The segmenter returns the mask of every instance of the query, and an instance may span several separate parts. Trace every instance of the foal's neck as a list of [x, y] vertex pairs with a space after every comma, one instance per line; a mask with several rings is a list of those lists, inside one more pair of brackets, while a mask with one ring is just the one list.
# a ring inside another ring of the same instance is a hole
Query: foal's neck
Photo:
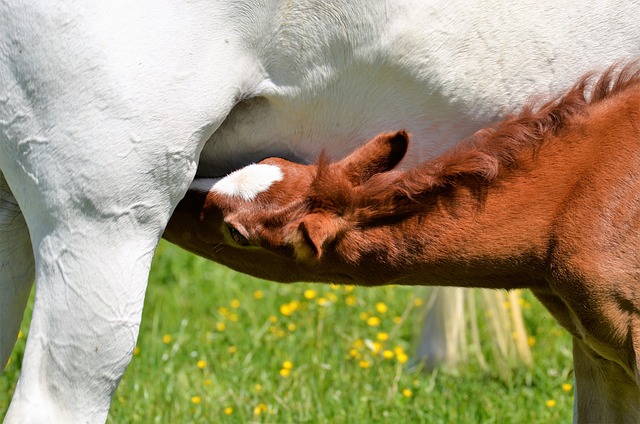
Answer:
[[403, 261], [415, 269], [412, 276], [424, 280], [418, 284], [441, 285], [461, 285], [501, 288], [543, 288], [548, 278], [550, 252], [556, 239], [570, 237], [572, 233], [578, 231], [579, 223], [571, 223], [572, 216], [584, 216], [585, 221], [595, 214], [585, 210], [595, 207], [608, 208], [606, 200], [616, 179], [623, 180], [640, 165], [636, 146], [640, 137], [640, 129], [633, 124], [639, 122], [640, 92], [636, 90], [624, 101], [617, 101], [610, 104], [592, 106], [588, 115], [576, 117], [570, 126], [547, 139], [535, 149], [524, 149], [519, 153], [515, 169], [501, 170], [497, 177], [483, 187], [474, 187], [473, 183], [457, 185], [448, 191], [434, 196], [424, 210], [402, 224], [403, 243], [405, 247], [419, 245], [422, 249], [403, 254]]

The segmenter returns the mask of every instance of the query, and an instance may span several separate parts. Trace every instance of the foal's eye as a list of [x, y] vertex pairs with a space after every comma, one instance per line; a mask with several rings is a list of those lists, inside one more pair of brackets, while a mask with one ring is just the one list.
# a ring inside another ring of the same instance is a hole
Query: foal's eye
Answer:
[[230, 224], [227, 224], [228, 230], [231, 237], [234, 241], [237, 244], [241, 246], [246, 246], [250, 245], [250, 243], [247, 238], [238, 231], [235, 227]]

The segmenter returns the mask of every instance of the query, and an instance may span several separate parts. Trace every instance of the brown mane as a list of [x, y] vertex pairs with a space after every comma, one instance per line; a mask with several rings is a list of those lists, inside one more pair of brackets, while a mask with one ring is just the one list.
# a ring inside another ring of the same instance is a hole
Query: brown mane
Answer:
[[[405, 172], [392, 171], [378, 174], [355, 188], [346, 180], [340, 178], [340, 174], [333, 169], [334, 164], [330, 163], [323, 157], [319, 158], [317, 174], [311, 186], [308, 209], [320, 208], [341, 214], [353, 212], [373, 219], [373, 215], [379, 218], [411, 212], [426, 196], [447, 191], [457, 186], [463, 185], [479, 190], [496, 179], [500, 174], [518, 167], [518, 158], [526, 151], [535, 151], [553, 135], [557, 135], [572, 124], [576, 118], [586, 116], [590, 106], [611, 98], [622, 92], [640, 85], [640, 61], [633, 61], [623, 66], [611, 66], [596, 79], [595, 73], [588, 73], [564, 94], [539, 106], [537, 101], [531, 101], [520, 113], [479, 131], [443, 154]], [[395, 188], [389, 198], [389, 187]]]

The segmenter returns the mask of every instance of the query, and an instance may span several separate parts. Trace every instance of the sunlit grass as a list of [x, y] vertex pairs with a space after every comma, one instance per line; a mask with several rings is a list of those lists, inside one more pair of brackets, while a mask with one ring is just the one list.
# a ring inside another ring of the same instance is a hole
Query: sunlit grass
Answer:
[[[326, 423], [396, 422], [452, 423], [522, 423], [569, 422], [572, 411], [573, 381], [569, 338], [528, 292], [523, 298], [524, 312], [534, 356], [534, 368], [515, 368], [507, 378], [493, 370], [485, 371], [474, 361], [455, 371], [440, 371], [427, 374], [409, 366], [423, 305], [414, 288], [388, 287], [371, 289], [309, 284], [279, 285], [238, 274], [163, 243], [158, 250], [152, 270], [140, 336], [133, 360], [115, 395], [109, 418], [110, 423], [208, 423], [213, 422]], [[0, 381], [0, 411], [5, 414], [17, 376], [28, 328], [25, 324], [10, 363]]]

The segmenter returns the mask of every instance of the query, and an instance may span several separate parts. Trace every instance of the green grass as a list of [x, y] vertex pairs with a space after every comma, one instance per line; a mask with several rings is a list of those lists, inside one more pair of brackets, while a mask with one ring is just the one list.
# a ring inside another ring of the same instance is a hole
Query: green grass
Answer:
[[[162, 242], [153, 264], [137, 351], [114, 397], [109, 417], [109, 423], [208, 423], [212, 422], [325, 423], [508, 423], [545, 423], [570, 422], [573, 393], [566, 384], [573, 384], [569, 337], [529, 293], [524, 294], [526, 327], [535, 340], [533, 348], [534, 366], [514, 368], [508, 377], [499, 377], [497, 370], [483, 370], [474, 361], [453, 371], [425, 373], [402, 364], [402, 353], [412, 354], [422, 309], [415, 303], [416, 289], [404, 287], [388, 287], [372, 289], [303, 284], [281, 285], [251, 278], [198, 258]], [[24, 337], [18, 340], [11, 360], [0, 380], [0, 420], [6, 411], [17, 378], [25, 342]], [[380, 352], [374, 353], [379, 332], [389, 334]], [[285, 361], [292, 362], [288, 375], [280, 375]], [[392, 359], [384, 359], [381, 351], [395, 349]], [[376, 320], [362, 319], [373, 316], [380, 318], [379, 326], [372, 326]], [[22, 332], [27, 335], [28, 325], [25, 321]]]

